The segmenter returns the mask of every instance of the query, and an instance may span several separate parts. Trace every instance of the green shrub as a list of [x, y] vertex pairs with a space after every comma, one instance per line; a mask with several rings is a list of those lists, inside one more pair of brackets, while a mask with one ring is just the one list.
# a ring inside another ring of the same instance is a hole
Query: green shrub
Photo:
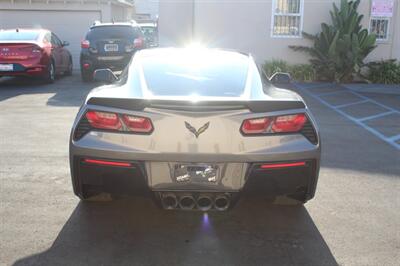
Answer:
[[364, 15], [359, 15], [357, 10], [361, 0], [350, 1], [346, 0], [341, 0], [340, 9], [333, 2], [333, 11], [330, 12], [332, 23], [329, 25], [325, 23], [321, 23], [321, 32], [315, 35], [309, 34], [304, 32], [303, 36], [314, 43], [312, 47], [304, 46], [288, 46], [293, 50], [307, 53], [312, 57], [310, 61], [316, 71], [319, 80], [342, 82], [347, 82], [352, 81], [354, 75], [360, 75], [360, 71], [364, 64], [364, 60], [367, 56], [375, 47], [376, 38], [375, 34], [369, 34], [368, 29], [363, 29], [361, 23]]
[[272, 76], [275, 72], [285, 72], [290, 73], [291, 77], [296, 81], [306, 81], [310, 82], [315, 80], [315, 72], [312, 66], [308, 64], [300, 64], [290, 65], [286, 62], [282, 60], [273, 60], [271, 61], [266, 61], [263, 66], [265, 72], [268, 76]]
[[316, 80], [315, 73], [313, 66], [309, 64], [297, 64], [289, 67], [289, 72], [294, 80], [299, 81], [304, 81], [309, 82], [314, 81]]
[[368, 70], [368, 74], [367, 79], [371, 82], [375, 83], [388, 84], [400, 84], [400, 62], [398, 63], [397, 64], [395, 59], [391, 60], [381, 61], [375, 62], [371, 62], [367, 64]]
[[274, 60], [270, 61], [266, 61], [263, 66], [265, 72], [269, 77], [276, 72], [289, 72], [289, 66], [286, 61], [280, 60]]

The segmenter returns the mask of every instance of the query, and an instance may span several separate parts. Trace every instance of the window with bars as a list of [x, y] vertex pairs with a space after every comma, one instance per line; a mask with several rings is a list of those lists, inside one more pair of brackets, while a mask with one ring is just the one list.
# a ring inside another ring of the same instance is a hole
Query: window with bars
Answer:
[[370, 33], [375, 33], [376, 35], [377, 40], [384, 41], [388, 40], [389, 24], [389, 18], [384, 18], [372, 17], [370, 21]]
[[303, 0], [272, 0], [272, 37], [301, 37], [302, 26], [303, 12]]

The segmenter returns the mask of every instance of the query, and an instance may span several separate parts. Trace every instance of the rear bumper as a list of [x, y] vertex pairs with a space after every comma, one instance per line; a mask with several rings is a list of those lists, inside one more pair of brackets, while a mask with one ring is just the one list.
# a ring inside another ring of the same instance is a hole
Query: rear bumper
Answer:
[[[220, 174], [215, 182], [205, 182], [201, 183], [189, 181], [183, 183], [178, 181], [173, 173], [174, 166], [182, 162], [169, 162], [129, 159], [116, 156], [100, 157], [95, 157], [96, 153], [81, 154], [77, 155], [75, 148], [71, 144], [71, 155], [70, 160], [72, 180], [75, 194], [83, 198], [82, 192], [85, 185], [94, 186], [105, 192], [131, 194], [141, 194], [151, 192], [164, 192], [168, 191], [181, 192], [221, 192], [234, 193], [238, 192], [247, 196], [260, 196], [273, 197], [287, 195], [300, 195], [300, 200], [304, 202], [314, 197], [319, 173], [319, 148], [313, 151], [309, 151], [309, 156], [304, 157], [305, 153], [283, 156], [279, 159], [266, 159], [270, 156], [257, 156], [256, 160], [239, 161], [240, 155], [235, 162], [229, 161], [223, 161], [223, 157], [219, 158], [219, 163], [210, 160], [202, 161], [219, 165]], [[131, 166], [116, 166], [91, 164], [84, 161], [88, 158], [127, 163]], [[306, 162], [302, 166], [262, 169], [260, 165], [275, 163], [292, 163], [295, 162]]]
[[[81, 53], [80, 62], [81, 69], [87, 71], [95, 71], [96, 69], [109, 68], [109, 69], [117, 71], [122, 70], [127, 66], [131, 59], [133, 54], [129, 53], [120, 54], [111, 56], [99, 55], [93, 55], [88, 53], [90, 52], [84, 52], [86, 53]], [[85, 64], [88, 64], [88, 66], [84, 67]]]
[[0, 76], [42, 76], [46, 74], [47, 72], [47, 66], [45, 65], [39, 64], [35, 64], [13, 63], [9, 63], [14, 65], [14, 71], [0, 71]]
[[[86, 111], [82, 109], [79, 114], [71, 132], [70, 151], [70, 161], [72, 178], [75, 193], [82, 198], [84, 186], [95, 186], [106, 192], [117, 191], [112, 186], [119, 185], [122, 190], [130, 190], [134, 192], [179, 192], [230, 193], [273, 197], [283, 195], [297, 196], [300, 200], [305, 202], [314, 196], [318, 178], [321, 149], [318, 135], [316, 130], [314, 139], [302, 132], [287, 135], [261, 136], [249, 138], [243, 138], [238, 131], [227, 131], [226, 137], [229, 141], [228, 145], [221, 139], [218, 143], [213, 139], [202, 138], [196, 140], [189, 134], [190, 142], [184, 133], [177, 143], [168, 146], [172, 137], [164, 134], [140, 135], [91, 130], [86, 119], [81, 119], [81, 115]], [[179, 182], [174, 171], [181, 164], [195, 164], [216, 165], [219, 170], [215, 182], [201, 182], [189, 180], [189, 182]], [[269, 169], [260, 169], [260, 165], [265, 164], [286, 162], [304, 162], [304, 165]], [[88, 165], [85, 159], [94, 159], [127, 163], [131, 166]], [[239, 128], [243, 117], [239, 117], [237, 128]], [[224, 153], [218, 148], [224, 143]], [[159, 139], [163, 140], [159, 146]]]

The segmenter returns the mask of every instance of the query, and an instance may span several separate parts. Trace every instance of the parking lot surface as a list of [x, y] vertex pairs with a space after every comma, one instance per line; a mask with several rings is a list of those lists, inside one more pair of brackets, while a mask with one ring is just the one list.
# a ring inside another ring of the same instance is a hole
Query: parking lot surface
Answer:
[[150, 199], [137, 197], [105, 202], [81, 202], [73, 194], [70, 179], [68, 157], [68, 142], [71, 125], [81, 103], [93, 85], [82, 83], [77, 73], [71, 77], [62, 78], [50, 86], [26, 79], [0, 79], [0, 265], [373, 265], [398, 265], [400, 258], [400, 151], [398, 147], [400, 96], [353, 92], [341, 87], [317, 84], [300, 85], [296, 88], [304, 97], [316, 118], [322, 135], [322, 163], [316, 197], [303, 207], [274, 205], [259, 199], [243, 199], [231, 212], [211, 213], [164, 211], [157, 208]]

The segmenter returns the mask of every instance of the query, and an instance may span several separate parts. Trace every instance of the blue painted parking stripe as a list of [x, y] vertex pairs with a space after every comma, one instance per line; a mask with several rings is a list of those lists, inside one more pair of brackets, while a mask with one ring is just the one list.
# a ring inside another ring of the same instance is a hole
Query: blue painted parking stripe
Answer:
[[397, 142], [395, 141], [400, 140], [400, 133], [399, 135], [393, 136], [389, 138], [387, 138], [391, 141]]
[[377, 118], [378, 118], [392, 114], [396, 113], [393, 111], [389, 111], [387, 112], [381, 113], [379, 114], [366, 117], [359, 119], [358, 120], [362, 122], [369, 120], [371, 120]]
[[299, 84], [295, 83], [295, 86], [301, 86], [302, 89], [312, 89], [321, 87], [321, 88], [325, 87], [323, 88], [329, 88], [337, 85], [334, 84], [327, 84], [329, 85], [320, 83], [316, 84], [313, 84], [309, 86], [302, 86]]
[[342, 108], [354, 105], [365, 103], [370, 102], [367, 100], [361, 100], [363, 101], [359, 101], [351, 103], [334, 106], [337, 108]]
[[389, 106], [387, 106], [368, 97], [364, 96], [357, 92], [352, 91], [352, 93], [353, 93], [358, 96], [362, 98], [370, 101], [371, 102], [380, 106], [396, 113], [399, 113], [400, 115], [400, 111], [393, 108]]
[[[387, 143], [395, 148], [400, 150], [400, 145], [390, 138], [387, 137], [378, 131], [364, 123], [359, 119], [354, 118], [347, 114], [342, 110], [335, 106], [329, 103], [318, 95], [316, 95], [305, 89], [297, 84], [294, 84], [294, 86], [302, 90], [306, 93], [312, 97], [316, 99], [326, 106], [334, 110], [353, 122], [358, 125], [365, 129], [374, 135]], [[374, 103], [378, 105], [391, 111], [391, 113], [400, 113], [396, 110], [366, 97], [355, 92], [350, 92], [358, 96], [363, 99]], [[387, 115], [388, 111], [383, 114]]]
[[340, 93], [347, 92], [347, 91], [342, 89], [342, 90], [331, 91], [329, 92], [315, 93], [319, 96], [325, 96], [332, 95]]

